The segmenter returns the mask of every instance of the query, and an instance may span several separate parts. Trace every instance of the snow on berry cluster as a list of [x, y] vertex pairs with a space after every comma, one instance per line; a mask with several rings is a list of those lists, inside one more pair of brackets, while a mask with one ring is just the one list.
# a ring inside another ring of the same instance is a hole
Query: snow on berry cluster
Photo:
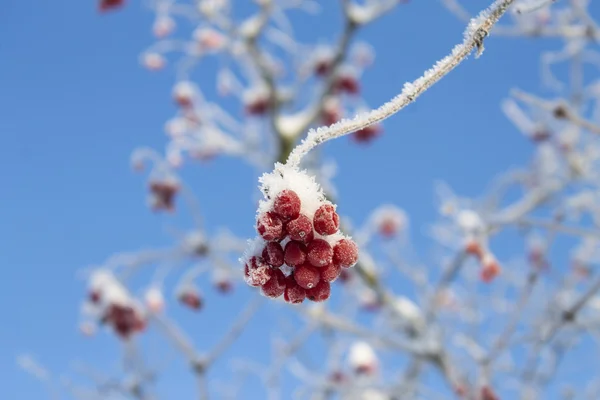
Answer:
[[260, 181], [265, 199], [260, 201], [256, 221], [257, 237], [251, 241], [249, 247], [241, 261], [245, 264], [245, 280], [250, 286], [259, 287], [266, 297], [277, 298], [283, 295], [286, 302], [295, 304], [303, 302], [305, 298], [317, 302], [330, 298], [330, 284], [340, 276], [343, 268], [351, 268], [358, 260], [358, 248], [355, 241], [339, 232], [339, 217], [336, 211], [336, 206], [326, 199], [319, 185], [306, 172], [277, 163], [274, 172], [263, 175]]

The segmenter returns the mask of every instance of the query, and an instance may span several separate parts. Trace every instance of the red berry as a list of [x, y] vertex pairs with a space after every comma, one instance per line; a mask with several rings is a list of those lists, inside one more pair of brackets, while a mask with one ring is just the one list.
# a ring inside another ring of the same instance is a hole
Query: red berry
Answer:
[[348, 269], [342, 269], [342, 270], [339, 277], [341, 283], [344, 283], [350, 281], [351, 278], [352, 280], [352, 276]]
[[334, 253], [331, 247], [328, 242], [322, 239], [315, 239], [308, 245], [307, 252], [307, 258], [309, 262], [313, 265], [318, 267], [322, 267], [326, 266], [332, 262]]
[[307, 250], [305, 245], [299, 242], [295, 241], [291, 241], [286, 244], [284, 254], [284, 260], [287, 265], [291, 267], [296, 267], [305, 263], [306, 259], [306, 254]]
[[95, 290], [92, 290], [89, 294], [89, 301], [95, 304], [99, 303], [101, 299], [101, 295], [99, 291]]
[[338, 264], [345, 268], [353, 266], [358, 260], [358, 248], [355, 242], [349, 239], [342, 239], [334, 246], [333, 253], [333, 261]]
[[194, 292], [189, 291], [185, 291], [187, 292], [184, 292], [180, 295], [179, 300], [185, 305], [191, 308], [191, 309], [198, 310], [202, 307], [202, 300], [198, 294]]
[[272, 212], [267, 212], [260, 215], [257, 221], [257, 230], [260, 236], [264, 239], [268, 241], [274, 241], [278, 240], [282, 238], [284, 233], [283, 227], [283, 223], [279, 216]]
[[313, 221], [315, 231], [321, 235], [329, 235], [333, 234], [338, 231], [339, 225], [339, 217], [335, 210], [334, 205], [328, 203], [320, 206], [320, 207], [315, 213]]
[[334, 83], [333, 87], [335, 92], [345, 92], [349, 94], [358, 94], [360, 90], [360, 85], [358, 81], [355, 76], [349, 74], [347, 75], [338, 76]]
[[281, 270], [275, 270], [273, 274], [269, 280], [262, 286], [262, 293], [266, 296], [272, 298], [276, 298], [282, 295], [286, 288], [286, 278]]
[[329, 282], [321, 281], [312, 289], [308, 289], [306, 293], [308, 299], [315, 302], [319, 302], [327, 300], [330, 296], [331, 290]]
[[303, 215], [299, 215], [298, 218], [294, 219], [286, 224], [286, 230], [290, 237], [290, 239], [306, 243], [310, 242], [314, 237], [313, 228], [312, 224], [310, 220], [307, 216]]
[[179, 190], [179, 186], [177, 182], [168, 180], [162, 181], [155, 181], [151, 182], [149, 186], [152, 197], [152, 205], [154, 210], [166, 210], [170, 211], [174, 210], [175, 197]]
[[294, 277], [290, 275], [286, 280], [286, 288], [284, 294], [284, 300], [289, 303], [294, 304], [298, 304], [303, 302], [306, 296], [306, 292], [305, 289], [298, 285]]
[[485, 386], [481, 388], [481, 400], [499, 400], [499, 398], [490, 387], [486, 386]]
[[281, 267], [284, 262], [284, 253], [283, 249], [279, 243], [275, 242], [268, 242], [262, 252], [262, 256], [266, 263], [275, 268]]
[[361, 143], [365, 143], [369, 142], [378, 136], [383, 130], [377, 125], [371, 125], [364, 128], [353, 133], [353, 137], [356, 141]]
[[100, 12], [101, 11], [107, 11], [112, 9], [116, 9], [124, 4], [124, 0], [100, 0], [99, 5]]
[[245, 105], [245, 110], [248, 115], [264, 115], [271, 107], [272, 103], [268, 97], [261, 97], [252, 100]]
[[320, 279], [320, 274], [319, 270], [315, 267], [307, 263], [299, 266], [294, 270], [293, 276], [295, 280], [299, 286], [305, 289], [310, 289], [315, 287], [319, 283]]
[[341, 274], [342, 273], [342, 269], [340, 265], [334, 263], [330, 263], [330, 264], [320, 269], [321, 276], [321, 280], [328, 282], [332, 282], [336, 280]]
[[314, 66], [314, 71], [316, 75], [322, 77], [328, 74], [331, 69], [332, 63], [331, 64], [331, 59], [327, 58], [324, 58], [317, 61]]
[[301, 201], [298, 195], [294, 191], [285, 189], [276, 198], [274, 203], [273, 210], [276, 213], [285, 220], [289, 220], [297, 218], [299, 216], [301, 207]]
[[244, 271], [245, 275], [245, 279], [248, 284], [255, 287], [264, 285], [267, 281], [271, 278], [273, 270], [266, 264], [262, 258], [258, 257], [252, 257], [246, 265]]

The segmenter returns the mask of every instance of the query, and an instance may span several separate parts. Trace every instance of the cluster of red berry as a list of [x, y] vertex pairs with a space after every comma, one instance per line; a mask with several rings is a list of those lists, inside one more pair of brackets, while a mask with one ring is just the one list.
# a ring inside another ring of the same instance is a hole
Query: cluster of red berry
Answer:
[[313, 301], [324, 301], [330, 297], [330, 284], [340, 276], [342, 269], [352, 267], [358, 260], [358, 247], [354, 242], [338, 233], [339, 225], [339, 217], [333, 204], [323, 200], [312, 216], [308, 213], [301, 213], [302, 203], [299, 195], [294, 190], [284, 189], [276, 196], [271, 209], [258, 215], [256, 228], [261, 238], [253, 255], [247, 258], [245, 266], [245, 279], [248, 284], [255, 287], [261, 287], [263, 294], [272, 298], [277, 298], [283, 295], [286, 302], [293, 303], [301, 303], [306, 298]]
[[124, 339], [128, 338], [134, 334], [145, 330], [146, 325], [146, 321], [143, 315], [137, 307], [119, 302], [113, 302], [108, 299], [103, 298], [103, 292], [96, 290], [92, 290], [89, 295], [90, 302], [95, 305], [100, 305], [105, 302], [107, 303], [102, 312], [100, 319], [100, 323], [110, 325], [118, 336]]

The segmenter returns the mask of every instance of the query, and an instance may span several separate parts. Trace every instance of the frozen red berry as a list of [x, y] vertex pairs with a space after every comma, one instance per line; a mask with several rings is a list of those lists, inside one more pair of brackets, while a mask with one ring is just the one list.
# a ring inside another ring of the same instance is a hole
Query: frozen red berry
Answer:
[[202, 306], [202, 300], [200, 296], [197, 292], [193, 291], [185, 291], [180, 294], [179, 299], [181, 303], [194, 310], [199, 310]]
[[275, 241], [281, 239], [283, 236], [283, 222], [278, 215], [272, 212], [267, 212], [262, 214], [258, 217], [257, 224], [257, 231], [262, 238], [268, 241]]
[[100, 0], [99, 3], [99, 10], [103, 12], [119, 8], [119, 7], [124, 6], [123, 5], [125, 1], [123, 0]]
[[284, 252], [282, 247], [279, 243], [275, 242], [268, 242], [263, 249], [262, 256], [266, 263], [275, 268], [281, 267], [284, 262]]
[[296, 218], [287, 223], [286, 230], [290, 238], [290, 239], [306, 243], [310, 242], [314, 238], [313, 227], [310, 219], [305, 215], [301, 214]]
[[353, 266], [358, 260], [358, 247], [355, 242], [349, 239], [342, 239], [333, 247], [333, 261], [343, 267], [346, 268]]
[[95, 304], [99, 303], [101, 299], [101, 294], [100, 292], [96, 290], [92, 290], [89, 294], [89, 301]]
[[271, 278], [273, 270], [268, 266], [262, 258], [254, 256], [246, 263], [244, 272], [245, 274], [245, 279], [248, 284], [255, 287], [264, 285], [267, 281]]
[[289, 303], [294, 304], [298, 304], [303, 302], [306, 296], [306, 292], [305, 289], [298, 285], [294, 277], [291, 275], [286, 278], [286, 286], [284, 294], [284, 300]]
[[330, 263], [330, 264], [320, 269], [321, 276], [321, 280], [328, 282], [332, 282], [334, 281], [341, 275], [342, 271], [342, 267], [338, 264], [334, 263]]
[[382, 130], [378, 125], [370, 125], [353, 133], [353, 138], [358, 142], [362, 143], [366, 143], [371, 141], [381, 134]]
[[262, 293], [266, 296], [272, 298], [276, 298], [284, 294], [286, 287], [286, 278], [281, 270], [275, 270], [271, 277], [262, 287]]
[[279, 193], [274, 202], [273, 211], [285, 220], [291, 220], [296, 218], [299, 216], [301, 207], [301, 201], [298, 195], [294, 191], [286, 189]]
[[306, 259], [306, 254], [307, 250], [305, 245], [299, 242], [295, 241], [291, 241], [286, 244], [284, 252], [284, 260], [287, 265], [291, 267], [296, 267], [305, 263]]
[[360, 85], [357, 78], [352, 74], [344, 74], [337, 77], [333, 84], [333, 88], [335, 92], [344, 92], [353, 95], [360, 93]]
[[314, 213], [313, 223], [315, 231], [321, 235], [329, 235], [333, 234], [338, 231], [339, 225], [339, 217], [335, 210], [335, 208], [332, 204], [328, 203], [320, 206], [318, 210]]
[[326, 75], [330, 72], [332, 64], [332, 60], [329, 58], [321, 58], [315, 62], [314, 68], [314, 72], [316, 76], [322, 77]]
[[325, 281], [320, 281], [316, 286], [312, 288], [307, 290], [306, 294], [308, 299], [315, 302], [319, 302], [327, 300], [330, 296], [331, 289], [330, 287], [330, 283]]
[[272, 106], [272, 103], [268, 97], [257, 97], [245, 104], [245, 112], [249, 115], [253, 115], [258, 116], [266, 114]]
[[313, 265], [319, 267], [323, 267], [333, 262], [333, 250], [328, 242], [322, 239], [315, 239], [308, 245], [307, 250], [307, 260]]
[[117, 304], [112, 304], [107, 310], [103, 318], [104, 322], [108, 323], [112, 326], [114, 330], [121, 338], [126, 339], [130, 337], [134, 333], [142, 331], [145, 329], [145, 322], [141, 315], [133, 308], [129, 306]]
[[315, 267], [307, 263], [306, 263], [296, 267], [293, 273], [293, 276], [297, 284], [301, 287], [305, 289], [310, 289], [314, 287], [319, 283], [320, 279], [320, 274], [319, 270]]
[[179, 184], [175, 180], [168, 179], [164, 180], [150, 182], [149, 187], [151, 193], [152, 207], [155, 211], [163, 210], [172, 211], [175, 207], [175, 197], [179, 190]]

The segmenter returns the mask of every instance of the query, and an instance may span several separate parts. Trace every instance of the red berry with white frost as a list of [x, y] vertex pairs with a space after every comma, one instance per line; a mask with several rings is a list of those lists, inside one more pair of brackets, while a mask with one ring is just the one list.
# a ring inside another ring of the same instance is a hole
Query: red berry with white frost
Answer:
[[299, 285], [298, 284], [292, 275], [286, 278], [286, 286], [284, 294], [284, 300], [289, 303], [294, 304], [298, 304], [303, 302], [306, 297], [306, 290]]
[[321, 302], [327, 300], [330, 296], [331, 287], [329, 282], [324, 281], [320, 281], [316, 286], [312, 288], [307, 290], [306, 294], [308, 299], [315, 302]]
[[248, 284], [255, 287], [264, 285], [267, 281], [271, 278], [273, 270], [266, 264], [262, 258], [254, 256], [246, 263], [244, 272], [245, 274], [245, 279]]
[[278, 215], [272, 212], [267, 212], [259, 216], [257, 222], [257, 230], [260, 236], [264, 239], [268, 241], [275, 241], [281, 239], [283, 235], [283, 222]]
[[278, 268], [282, 266], [284, 262], [284, 251], [282, 247], [279, 243], [275, 242], [267, 242], [262, 252], [262, 257], [271, 267]]
[[312, 241], [314, 237], [313, 226], [310, 219], [306, 216], [301, 214], [296, 218], [287, 223], [286, 228], [287, 233], [292, 240], [299, 241], [305, 243]]
[[341, 275], [342, 271], [342, 267], [338, 264], [334, 263], [330, 263], [330, 264], [324, 267], [320, 268], [321, 280], [328, 282], [332, 282], [334, 281]]
[[283, 190], [276, 198], [273, 207], [273, 211], [285, 220], [289, 220], [297, 218], [300, 214], [301, 205], [301, 201], [298, 195], [294, 191], [290, 190]]
[[262, 287], [262, 293], [266, 296], [272, 298], [276, 298], [284, 294], [286, 287], [286, 278], [281, 270], [275, 270], [271, 277]]
[[315, 287], [319, 283], [320, 279], [320, 273], [318, 269], [310, 264], [306, 263], [297, 267], [293, 272], [293, 276], [297, 284], [301, 287], [305, 289], [310, 289]]
[[308, 245], [307, 250], [307, 260], [313, 265], [319, 267], [323, 267], [328, 265], [332, 263], [333, 259], [333, 249], [326, 240], [320, 239], [315, 239]]
[[322, 235], [331, 235], [337, 232], [339, 225], [339, 217], [335, 210], [335, 208], [332, 204], [328, 203], [320, 206], [318, 210], [315, 213], [313, 220], [313, 224], [316, 232]]
[[288, 266], [292, 267], [296, 267], [301, 265], [305, 263], [307, 250], [305, 245], [299, 242], [295, 241], [291, 241], [286, 244], [284, 254], [284, 261]]
[[342, 239], [333, 247], [333, 261], [338, 264], [345, 268], [353, 266], [358, 260], [358, 247], [355, 242], [349, 239]]

